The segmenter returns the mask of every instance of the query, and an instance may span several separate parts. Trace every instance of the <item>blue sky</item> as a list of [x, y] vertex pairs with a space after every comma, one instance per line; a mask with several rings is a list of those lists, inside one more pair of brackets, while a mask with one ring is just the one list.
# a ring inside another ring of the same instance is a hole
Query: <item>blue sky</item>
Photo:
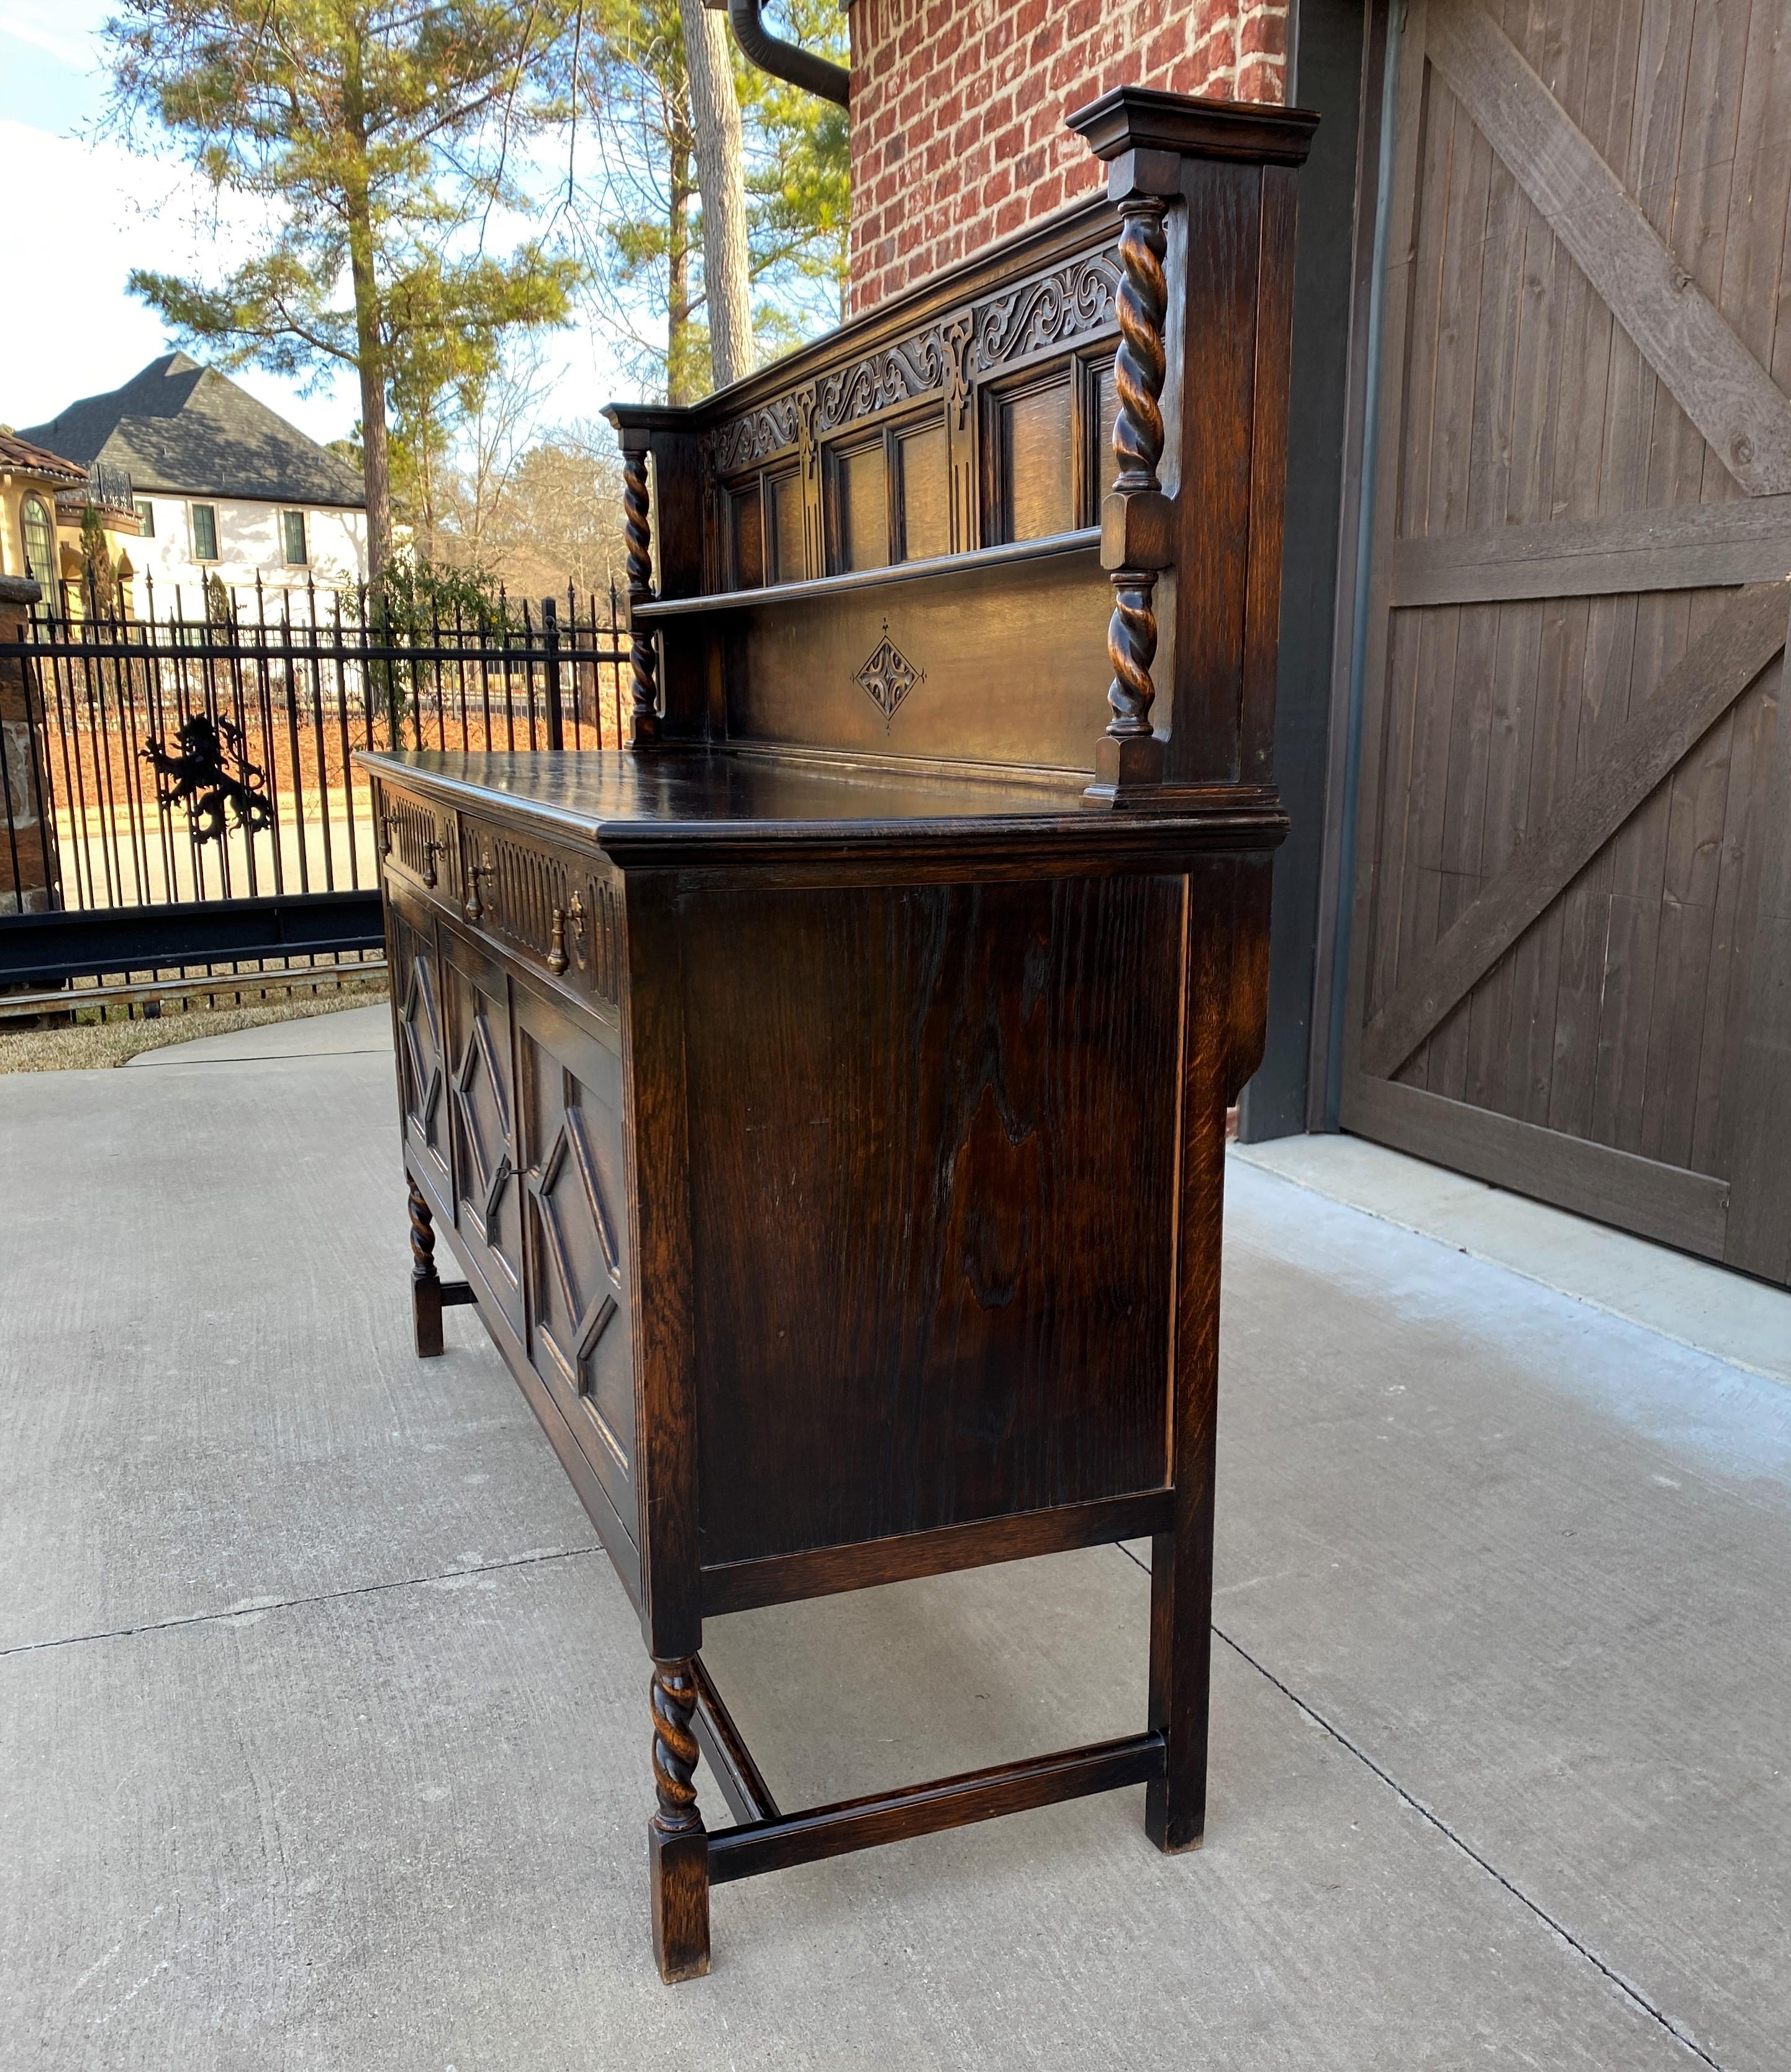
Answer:
[[[96, 134], [105, 92], [97, 34], [110, 9], [107, 0], [0, 0], [0, 265], [8, 284], [7, 306], [27, 318], [0, 325], [0, 422], [21, 426], [45, 421], [76, 398], [118, 386], [169, 346], [159, 319], [126, 291], [130, 267], [215, 274], [228, 265], [241, 243], [245, 216], [216, 220], [208, 191], [171, 160], [137, 158]], [[591, 415], [622, 387], [603, 345], [580, 328], [562, 334], [550, 347], [560, 365], [544, 415], [547, 421]], [[359, 412], [349, 380], [307, 394], [272, 375], [249, 371], [234, 377], [315, 438], [325, 440], [349, 433]]]

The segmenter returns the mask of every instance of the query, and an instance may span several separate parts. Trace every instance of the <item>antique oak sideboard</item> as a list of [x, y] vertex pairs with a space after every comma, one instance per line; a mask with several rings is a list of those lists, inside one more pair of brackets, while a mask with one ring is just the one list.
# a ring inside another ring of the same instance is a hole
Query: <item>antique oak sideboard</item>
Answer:
[[[638, 1608], [651, 1667], [652, 1926], [667, 1980], [706, 1970], [711, 1884], [1141, 1781], [1148, 1836], [1166, 1852], [1197, 1844], [1204, 1819], [1221, 1211], [1225, 1115], [1263, 1042], [1270, 859], [1286, 825], [1271, 777], [1295, 175], [1314, 118], [1123, 88], [1071, 118], [1109, 171], [1109, 189], [689, 410], [620, 406], [632, 625], [632, 742], [614, 753], [368, 755], [380, 818], [419, 1355], [441, 1353], [444, 1307], [471, 1302], [537, 1416]], [[1148, 1715], [1136, 1735], [835, 1806], [781, 1811], [703, 1668], [706, 1616], [1145, 1535], [1153, 1540]], [[736, 1821], [711, 1828], [698, 1803], [699, 1750]], [[439, 1231], [466, 1277], [444, 1283], [434, 1261]]]

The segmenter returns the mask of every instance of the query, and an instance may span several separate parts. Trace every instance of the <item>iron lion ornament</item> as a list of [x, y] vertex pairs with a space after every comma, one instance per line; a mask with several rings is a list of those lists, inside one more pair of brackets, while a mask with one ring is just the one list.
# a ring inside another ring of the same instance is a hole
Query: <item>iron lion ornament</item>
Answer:
[[182, 722], [176, 735], [179, 753], [167, 754], [163, 738], [150, 737], [141, 753], [164, 781], [159, 790], [159, 803], [165, 811], [183, 805], [189, 815], [192, 838], [198, 843], [224, 838], [228, 816], [236, 829], [251, 835], [272, 828], [274, 823], [274, 807], [263, 789], [265, 772], [249, 759], [241, 732], [229, 720], [196, 714]]

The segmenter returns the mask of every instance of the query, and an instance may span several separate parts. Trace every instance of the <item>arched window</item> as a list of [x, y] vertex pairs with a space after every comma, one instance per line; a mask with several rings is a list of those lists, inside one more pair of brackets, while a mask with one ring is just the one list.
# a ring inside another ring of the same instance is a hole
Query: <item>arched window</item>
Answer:
[[27, 574], [39, 583], [42, 594], [39, 610], [46, 614], [54, 613], [60, 606], [60, 588], [56, 574], [55, 528], [44, 503], [33, 494], [23, 499], [21, 512], [23, 540]]

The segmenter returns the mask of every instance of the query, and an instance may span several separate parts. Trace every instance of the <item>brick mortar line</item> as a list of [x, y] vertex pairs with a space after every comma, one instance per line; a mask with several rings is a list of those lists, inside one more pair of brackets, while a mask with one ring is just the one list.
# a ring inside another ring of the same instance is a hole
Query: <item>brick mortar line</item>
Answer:
[[[1340, 1730], [1215, 1623], [1212, 1633], [1373, 1774], [1400, 1799], [1505, 1890], [1571, 1949], [1596, 1969], [1611, 1984], [1713, 2072], [1725, 2072], [1725, 2069], [1642, 1992], [1587, 1947]], [[1150, 1568], [1122, 1544], [1119, 1550], [1147, 1576]]]
[[265, 1612], [339, 1601], [365, 1595], [430, 1585], [581, 1556], [603, 1551], [600, 1544], [521, 1556], [435, 1573], [408, 1577], [307, 1595], [246, 1603], [232, 1609], [182, 1615], [132, 1626], [15, 1644], [0, 1649], [0, 1660], [25, 1654], [237, 1619]]

